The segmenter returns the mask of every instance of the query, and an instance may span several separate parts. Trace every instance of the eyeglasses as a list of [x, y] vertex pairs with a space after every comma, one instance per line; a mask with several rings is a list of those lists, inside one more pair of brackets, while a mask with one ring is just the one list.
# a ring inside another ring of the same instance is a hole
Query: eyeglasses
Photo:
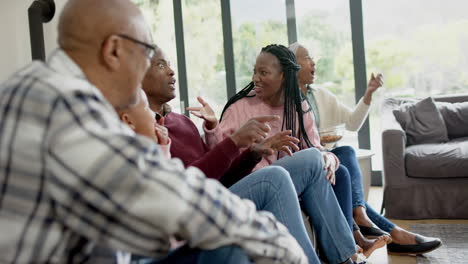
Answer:
[[149, 58], [150, 59], [154, 56], [157, 46], [152, 44], [146, 43], [129, 36], [124, 34], [115, 34], [118, 36], [131, 41], [144, 47], [145, 47], [145, 51], [147, 55]]

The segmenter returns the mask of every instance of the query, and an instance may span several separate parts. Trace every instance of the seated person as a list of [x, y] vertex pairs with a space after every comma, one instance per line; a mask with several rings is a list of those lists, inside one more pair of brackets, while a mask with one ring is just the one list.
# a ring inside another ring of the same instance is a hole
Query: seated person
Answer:
[[[152, 61], [154, 68], [146, 74], [143, 84], [143, 88], [147, 94], [151, 108], [155, 111], [161, 113], [165, 119], [165, 125], [168, 129], [172, 143], [170, 149], [173, 157], [180, 157], [187, 166], [192, 165], [200, 168], [210, 177], [219, 178], [224, 183], [227, 177], [228, 184], [237, 181], [247, 174], [251, 172], [264, 155], [272, 155], [273, 151], [263, 151], [263, 147], [259, 149], [262, 144], [257, 144], [241, 151], [239, 147], [233, 144], [232, 137], [227, 137], [210, 149], [202, 140], [195, 125], [186, 116], [169, 111], [167, 102], [175, 98], [174, 77], [174, 72], [171, 68], [168, 60], [161, 49], [158, 49]], [[312, 180], [316, 178], [309, 174], [315, 165], [312, 161], [321, 159], [321, 155], [315, 149], [310, 152], [299, 153], [310, 163], [292, 159], [284, 163], [292, 163], [284, 167], [289, 171], [293, 170], [294, 161], [296, 166], [306, 168], [311, 167], [310, 170], [296, 170], [296, 179], [303, 179], [301, 197], [305, 212], [312, 218], [312, 224], [317, 228], [319, 243], [326, 243], [327, 247], [323, 247], [326, 256], [331, 263], [340, 263], [346, 260], [346, 255], [355, 252], [352, 239], [349, 230], [346, 226], [346, 222], [339, 210], [336, 200], [329, 186], [324, 179], [325, 172], [320, 168], [322, 178], [312, 185]], [[204, 128], [213, 129], [218, 125], [216, 117], [208, 104], [200, 98], [201, 107], [189, 107], [193, 114], [205, 119]], [[333, 239], [339, 239], [343, 245], [332, 243]], [[317, 193], [321, 194], [320, 199], [314, 198]], [[317, 214], [318, 210], [325, 213], [323, 215]], [[328, 197], [323, 202], [321, 197]], [[233, 135], [242, 130], [238, 129]], [[340, 224], [329, 223], [335, 221]], [[265, 141], [263, 145], [269, 142]]]
[[50, 56], [47, 63], [36, 61], [18, 71], [0, 85], [0, 179], [2, 186], [0, 197], [0, 263], [86, 263], [94, 246], [100, 246], [149, 256], [169, 259], [170, 237], [175, 236], [187, 241], [190, 246], [186, 252], [195, 262], [210, 252], [219, 252], [225, 248], [229, 251], [216, 258], [210, 258], [204, 263], [224, 263], [230, 257], [232, 263], [270, 262], [297, 263], [308, 263], [303, 250], [283, 225], [269, 213], [257, 211], [251, 201], [239, 198], [216, 181], [207, 178], [197, 169], [183, 167], [179, 160], [169, 160], [162, 156], [159, 147], [147, 137], [138, 136], [120, 121], [114, 109], [126, 107], [137, 102], [138, 90], [154, 50], [148, 28], [140, 11], [130, 0], [69, 0], [63, 9], [58, 26], [59, 49]]
[[[290, 231], [297, 239], [308, 257], [309, 263], [320, 263], [309, 239], [302, 219], [298, 200], [295, 194], [294, 188], [287, 171], [279, 167], [272, 166], [255, 172], [248, 176], [241, 179], [229, 188], [234, 193], [238, 195], [242, 198], [250, 199], [254, 202], [258, 210], [267, 210], [274, 214]], [[138, 134], [146, 136], [159, 143], [167, 156], [170, 156], [169, 150], [170, 142], [166, 128], [162, 125], [165, 121], [163, 116], [156, 122], [155, 114], [149, 107], [147, 98], [143, 90], [140, 90], [140, 100], [138, 104], [122, 109], [118, 109], [119, 118]], [[254, 129], [256, 126], [249, 126], [248, 129]], [[181, 244], [175, 243], [173, 249]], [[240, 132], [245, 134], [248, 130], [247, 129]], [[290, 142], [296, 142], [293, 137]], [[241, 143], [237, 139], [236, 142]]]
[[[324, 151], [318, 139], [318, 134], [307, 103], [302, 98], [298, 88], [297, 73], [300, 67], [296, 64], [294, 54], [282, 45], [273, 44], [263, 48], [257, 58], [251, 83], [230, 99], [224, 109], [220, 126], [216, 129], [207, 132], [207, 143], [214, 143], [231, 134], [245, 119], [255, 115], [268, 114], [274, 114], [282, 116], [282, 120], [271, 124], [273, 133], [285, 130], [293, 130], [293, 135], [301, 139], [300, 146], [301, 150], [314, 149], [321, 149], [328, 173], [327, 178], [333, 186], [333, 190], [349, 226], [353, 233], [356, 243], [364, 249], [364, 255], [368, 256], [377, 248], [385, 246], [389, 238], [386, 234], [371, 240], [365, 239], [353, 222], [350, 179], [345, 167], [339, 163], [337, 158], [333, 153]], [[285, 154], [280, 152], [276, 155], [267, 156], [257, 165], [258, 169], [271, 163], [277, 165], [283, 162], [280, 158]]]
[[[364, 96], [352, 110], [339, 101], [331, 92], [321, 87], [312, 87], [315, 76], [315, 62], [307, 49], [298, 43], [294, 43], [289, 48], [295, 55], [298, 63], [301, 67], [298, 73], [299, 86], [303, 94], [307, 96], [307, 100], [310, 105], [318, 128], [322, 127], [326, 128], [342, 124], [346, 125], [347, 130], [354, 131], [358, 131], [361, 127], [368, 115], [370, 105], [373, 93], [383, 84], [383, 79], [381, 74], [371, 74], [367, 89]], [[383, 234], [389, 233], [394, 241], [387, 246], [388, 253], [403, 254], [418, 254], [431, 251], [437, 248], [441, 245], [440, 239], [425, 237], [407, 231], [399, 227], [375, 211], [364, 199], [361, 173], [354, 149], [349, 146], [341, 146], [332, 150], [349, 172], [352, 188], [353, 214], [355, 220], [363, 234], [369, 236], [377, 236]]]

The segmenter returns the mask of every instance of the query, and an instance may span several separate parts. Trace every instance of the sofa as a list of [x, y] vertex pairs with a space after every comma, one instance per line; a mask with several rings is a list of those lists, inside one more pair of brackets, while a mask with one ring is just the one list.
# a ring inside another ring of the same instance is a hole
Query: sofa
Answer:
[[386, 218], [403, 219], [453, 218], [464, 219], [468, 218], [468, 94], [462, 95], [443, 96], [421, 100], [388, 98], [384, 102], [381, 111], [384, 192], [383, 203]]

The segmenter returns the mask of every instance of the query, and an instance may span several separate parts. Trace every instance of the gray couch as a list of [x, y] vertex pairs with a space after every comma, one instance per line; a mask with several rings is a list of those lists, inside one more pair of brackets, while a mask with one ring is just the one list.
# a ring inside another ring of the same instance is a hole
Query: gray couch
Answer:
[[[403, 118], [399, 115], [401, 106], [409, 100], [387, 98], [383, 105], [381, 118], [382, 124], [382, 136], [384, 193], [383, 205], [385, 209], [385, 216], [389, 218], [402, 219], [449, 218], [468, 218], [468, 131], [468, 124], [459, 122], [463, 119], [468, 120], [466, 113], [450, 116], [450, 111], [445, 111], [454, 104], [438, 103], [443, 102], [455, 103], [460, 102], [468, 102], [468, 95], [459, 95], [457, 96], [447, 96], [434, 98], [437, 103], [433, 102], [437, 107], [443, 118], [451, 119], [444, 122], [447, 133], [446, 139], [439, 143], [409, 144], [410, 138], [408, 131], [405, 131], [400, 123]], [[443, 126], [438, 125], [422, 134], [427, 135]], [[417, 121], [418, 117], [413, 116]]]

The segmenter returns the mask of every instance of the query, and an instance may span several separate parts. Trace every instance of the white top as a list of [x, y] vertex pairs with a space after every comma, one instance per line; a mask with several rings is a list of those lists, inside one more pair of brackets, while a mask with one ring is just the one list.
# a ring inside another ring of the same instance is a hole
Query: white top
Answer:
[[358, 131], [364, 122], [369, 112], [370, 106], [364, 103], [362, 97], [359, 101], [354, 110], [341, 103], [335, 95], [325, 88], [319, 87], [310, 87], [315, 97], [320, 118], [319, 128], [328, 128], [336, 126], [336, 125], [345, 124], [346, 129], [350, 131]]

